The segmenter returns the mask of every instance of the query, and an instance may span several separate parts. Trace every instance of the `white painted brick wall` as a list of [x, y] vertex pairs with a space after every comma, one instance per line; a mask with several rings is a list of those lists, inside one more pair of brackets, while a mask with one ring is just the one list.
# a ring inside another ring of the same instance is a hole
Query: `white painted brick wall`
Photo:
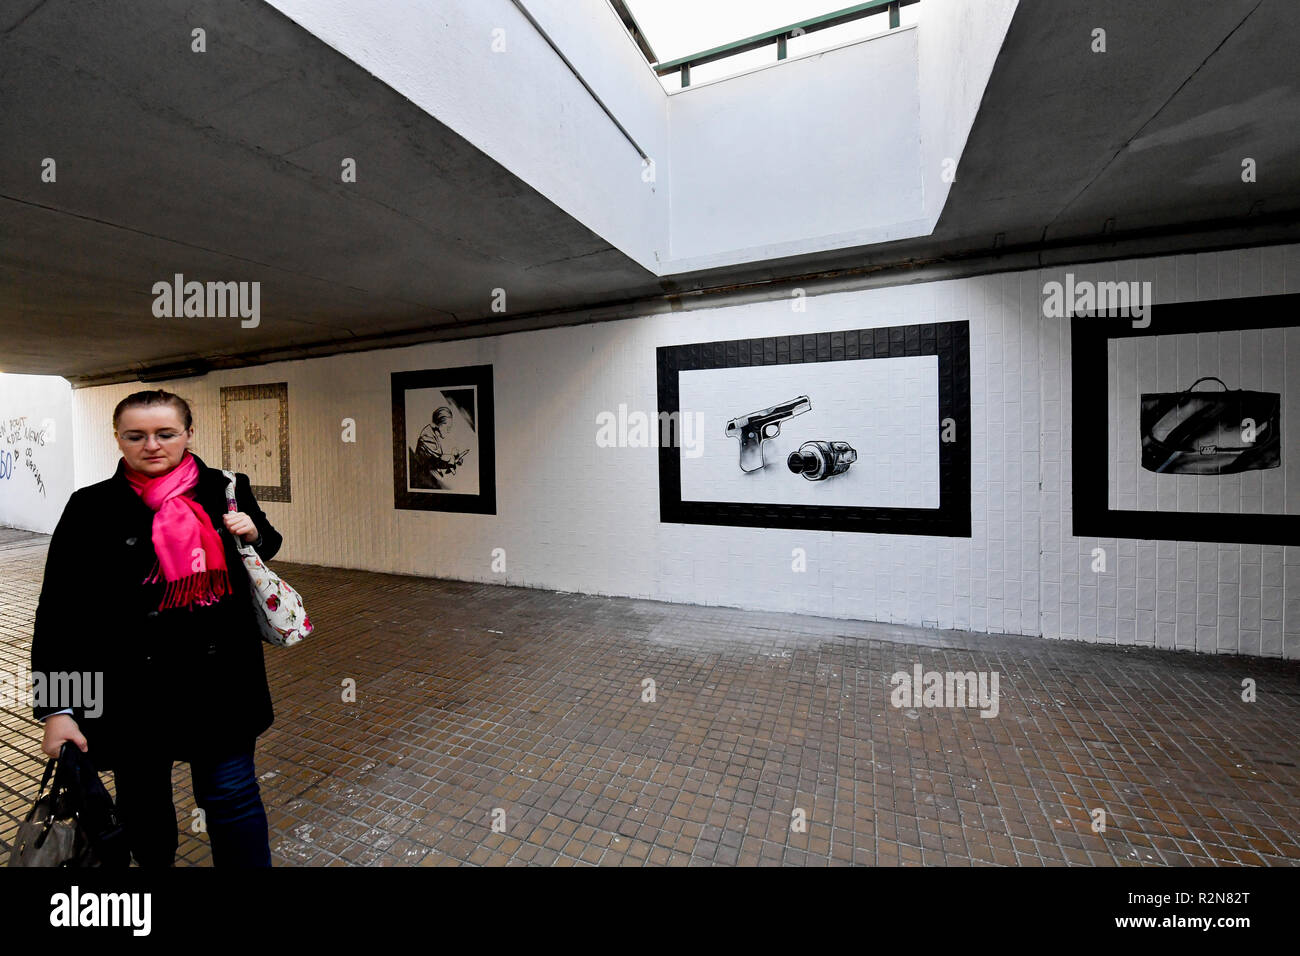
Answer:
[[[1051, 279], [1152, 280], [1156, 303], [1300, 291], [1300, 247], [1290, 246], [1086, 265], [809, 297], [801, 314], [782, 300], [585, 326], [274, 364], [172, 383], [195, 406], [197, 454], [219, 465], [219, 388], [224, 385], [289, 382], [293, 503], [263, 503], [285, 540], [280, 558], [335, 566], [666, 600], [1078, 640], [1300, 658], [1300, 548], [1076, 538], [1071, 533], [1071, 384], [1069, 322], [1042, 318], [1042, 287]], [[964, 319], [971, 323], [972, 537], [965, 539], [660, 524], [656, 449], [596, 447], [597, 414], [624, 405], [653, 415], [657, 409], [655, 350], [661, 345]], [[497, 426], [498, 515], [484, 516], [393, 510], [389, 372], [481, 363], [494, 365]], [[74, 391], [78, 486], [111, 474], [118, 456], [108, 431], [112, 407], [139, 384]], [[1168, 506], [1191, 510], [1221, 504], [1189, 483]], [[349, 416], [358, 422], [356, 445], [340, 442], [340, 421]], [[1232, 361], [1270, 361], [1267, 341]], [[1090, 571], [1095, 547], [1108, 551], [1107, 574]], [[507, 572], [491, 572], [492, 549], [506, 549]], [[791, 571], [793, 548], [806, 550], [807, 573]]]

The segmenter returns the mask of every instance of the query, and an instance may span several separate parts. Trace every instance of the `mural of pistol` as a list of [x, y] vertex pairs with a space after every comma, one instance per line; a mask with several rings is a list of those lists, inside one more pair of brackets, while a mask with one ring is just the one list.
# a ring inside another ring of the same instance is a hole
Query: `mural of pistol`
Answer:
[[725, 425], [725, 436], [738, 438], [740, 442], [739, 464], [742, 471], [749, 472], [760, 470], [765, 465], [763, 449], [765, 441], [780, 436], [780, 422], [809, 411], [812, 407], [808, 396], [804, 395], [788, 401], [734, 418]]

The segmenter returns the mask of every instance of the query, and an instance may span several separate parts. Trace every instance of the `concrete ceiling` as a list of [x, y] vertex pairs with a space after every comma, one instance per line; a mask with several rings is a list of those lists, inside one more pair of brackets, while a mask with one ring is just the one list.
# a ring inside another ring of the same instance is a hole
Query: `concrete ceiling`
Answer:
[[[653, 276], [437, 121], [259, 0], [132, 0], [129, 22], [120, 0], [25, 0], [3, 7], [0, 48], [0, 371], [57, 373], [79, 382], [133, 378], [137, 368], [204, 357], [218, 366], [243, 355], [302, 355], [299, 345], [345, 346], [396, 331], [468, 333], [460, 324], [491, 317], [493, 289], [506, 288], [512, 315], [659, 292]], [[153, 318], [151, 286], [178, 273], [201, 280], [261, 281], [261, 325], [245, 330], [238, 321]], [[357, 182], [342, 183], [340, 157], [358, 157]], [[191, 28], [207, 30], [207, 53], [191, 52]], [[57, 182], [40, 181], [44, 157], [56, 159]]]
[[[1291, 52], [1300, 36], [1300, 5], [1286, 0], [1221, 0], [1189, 10], [1183, 0], [1022, 1], [1001, 51], [936, 232], [922, 239], [665, 278], [654, 277], [467, 142], [259, 0], [134, 0], [128, 29], [118, 0], [19, 0], [0, 11], [0, 371], [62, 374], [78, 385], [166, 376], [168, 367], [201, 360], [218, 367], [592, 320], [680, 307], [700, 290], [951, 263], [972, 271], [1300, 239], [1300, 90]], [[245, 330], [237, 320], [154, 319], [150, 289], [177, 271], [191, 278], [262, 281], [262, 325]], [[363, 157], [355, 184], [340, 182], [339, 156]], [[510, 317], [491, 312], [492, 289], [508, 289]], [[193, 27], [207, 29], [208, 53], [190, 52]], [[1258, 183], [1241, 182], [1241, 160], [1256, 159]], [[41, 182], [43, 158], [57, 160], [57, 183]], [[1107, 53], [1091, 52], [1091, 31], [1107, 30]]]
[[[1170, 0], [1136, 3], [1126, 0], [1088, 0], [1073, 17], [1060, 18], [1061, 2], [1021, 2], [1026, 16], [1015, 16], [958, 173], [963, 186], [945, 208], [935, 238], [969, 236], [972, 223], [1005, 235], [1007, 245], [1098, 236], [1110, 219], [1116, 233], [1244, 218], [1253, 214], [1300, 210], [1300, 70], [1296, 69], [1294, 43], [1300, 39], [1300, 5], [1290, 0], [1247, 0], [1194, 4]], [[1242, 182], [1242, 159], [1249, 157], [1258, 162], [1258, 183]], [[1091, 51], [1091, 31], [1105, 28], [1106, 53]]]

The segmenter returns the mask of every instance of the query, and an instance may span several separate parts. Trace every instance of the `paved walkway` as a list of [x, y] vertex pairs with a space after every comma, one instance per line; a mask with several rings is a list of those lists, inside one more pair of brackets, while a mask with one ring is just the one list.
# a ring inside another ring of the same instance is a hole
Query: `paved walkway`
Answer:
[[[274, 562], [306, 599], [317, 635], [294, 649], [265, 648], [278, 720], [259, 742], [258, 761], [276, 865], [542, 865], [875, 864], [1300, 865], [1300, 665], [1292, 662], [1108, 647], [558, 593]], [[25, 669], [47, 537], [0, 534], [0, 668]], [[39, 726], [23, 708], [0, 717], [0, 849], [4, 851], [40, 780]], [[999, 672], [999, 713], [984, 719], [976, 708], [893, 707], [890, 676], [918, 665], [926, 672]], [[208, 865], [206, 836], [183, 831], [177, 865]], [[187, 766], [176, 764], [177, 809], [184, 825], [194, 809]], [[1257, 682], [1258, 701], [1241, 701], [1244, 678]], [[356, 703], [341, 699], [348, 678], [356, 681]], [[1105, 832], [1091, 829], [1097, 809], [1105, 811]], [[641, 700], [646, 679], [654, 681], [654, 702]]]

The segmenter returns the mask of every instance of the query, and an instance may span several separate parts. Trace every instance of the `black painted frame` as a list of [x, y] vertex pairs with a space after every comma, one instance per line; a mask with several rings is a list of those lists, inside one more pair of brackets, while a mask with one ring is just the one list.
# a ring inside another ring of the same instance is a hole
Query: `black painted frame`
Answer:
[[[1109, 504], [1109, 455], [1080, 455], [1079, 449], [1107, 449], [1110, 416], [1107, 349], [1109, 339], [1225, 331], [1300, 327], [1300, 295], [1288, 294], [1149, 306], [1149, 325], [1135, 329], [1130, 318], [1086, 314], [1074, 316], [1071, 323], [1073, 408], [1072, 413], [1072, 488], [1073, 534], [1077, 537], [1092, 537], [1281, 545], [1300, 545], [1300, 515], [1214, 513], [1110, 509]], [[1107, 404], [1104, 416], [1077, 399], [1086, 376], [1103, 381]]]
[[942, 420], [952, 418], [955, 425], [953, 442], [939, 441], [940, 505], [937, 509], [881, 507], [822, 506], [736, 502], [683, 501], [681, 497], [680, 444], [674, 432], [659, 447], [660, 521], [674, 523], [964, 537], [971, 535], [970, 486], [970, 389], [969, 322], [958, 321], [667, 346], [657, 348], [658, 406], [674, 429], [680, 413], [679, 372], [689, 370], [937, 355], [939, 420], [935, 424], [937, 440]]
[[[496, 514], [495, 427], [492, 364], [391, 373], [394, 503], [395, 509], [487, 514]], [[411, 389], [459, 385], [477, 385], [480, 493], [476, 495], [421, 493], [409, 492], [406, 488], [407, 455], [405, 417], [405, 391]]]

